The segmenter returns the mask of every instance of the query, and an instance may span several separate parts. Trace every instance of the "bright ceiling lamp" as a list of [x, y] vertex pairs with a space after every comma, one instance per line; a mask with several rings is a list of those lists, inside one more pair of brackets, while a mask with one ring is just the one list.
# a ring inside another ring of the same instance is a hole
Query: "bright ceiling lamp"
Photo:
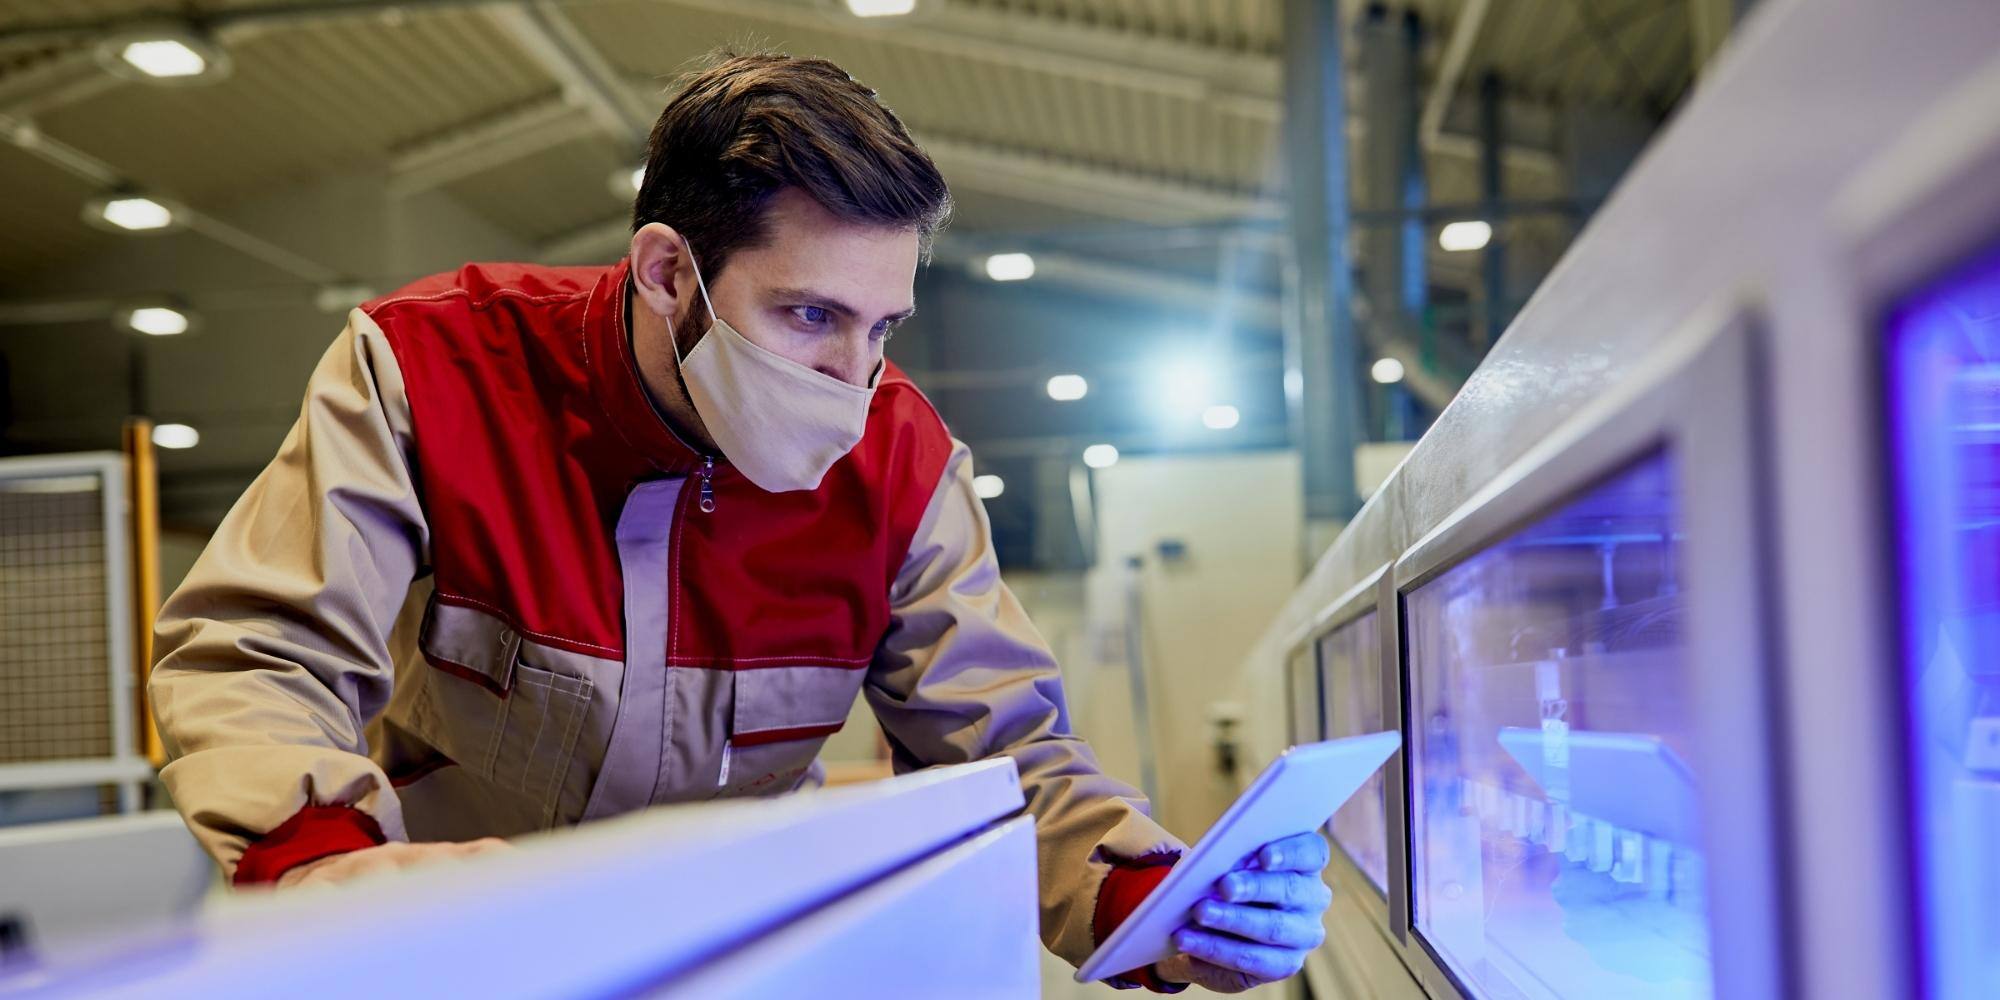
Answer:
[[916, 8], [916, 0], [846, 0], [846, 5], [849, 11], [856, 16], [865, 18], [907, 15]]
[[1207, 365], [1194, 359], [1169, 362], [1158, 370], [1153, 378], [1156, 389], [1155, 404], [1161, 416], [1170, 421], [1190, 420], [1212, 402], [1213, 389]]
[[182, 24], [166, 23], [117, 32], [103, 39], [96, 48], [97, 61], [108, 71], [126, 79], [158, 85], [178, 85], [213, 82], [226, 76], [230, 65], [227, 53], [204, 35]]
[[198, 325], [197, 318], [186, 304], [170, 296], [152, 295], [124, 303], [118, 308], [115, 318], [118, 326], [140, 334], [159, 337], [174, 336], [187, 333]]
[[97, 228], [128, 233], [160, 233], [178, 228], [184, 220], [171, 204], [158, 199], [136, 194], [115, 194], [91, 199], [84, 208], [84, 221]]
[[1048, 395], [1056, 401], [1074, 401], [1082, 398], [1088, 393], [1088, 383], [1082, 376], [1075, 374], [1059, 374], [1049, 379], [1046, 388]]
[[1490, 240], [1492, 233], [1490, 224], [1481, 220], [1472, 220], [1449, 223], [1441, 231], [1439, 237], [1439, 246], [1446, 251], [1457, 252], [1478, 250], [1486, 246]]
[[1116, 464], [1120, 456], [1115, 446], [1107, 443], [1092, 444], [1084, 449], [1082, 457], [1086, 466], [1095, 469], [1101, 469], [1108, 468]]
[[1004, 482], [1000, 476], [989, 474], [974, 476], [973, 484], [975, 493], [980, 499], [995, 499], [1004, 493]]
[[154, 336], [170, 336], [186, 333], [190, 325], [187, 315], [171, 307], [142, 307], [132, 311], [127, 318], [127, 325], [137, 332]]
[[1224, 404], [1218, 404], [1207, 408], [1203, 411], [1202, 420], [1205, 427], [1212, 430], [1230, 430], [1240, 423], [1240, 413], [1235, 406]]
[[1375, 382], [1387, 385], [1399, 382], [1405, 377], [1405, 367], [1400, 360], [1392, 357], [1385, 357], [1375, 361], [1371, 368], [1371, 375]]
[[200, 437], [199, 432], [190, 425], [176, 423], [155, 425], [152, 432], [153, 443], [160, 448], [180, 450], [194, 447], [199, 443]]
[[157, 78], [170, 78], [196, 76], [206, 71], [208, 63], [202, 55], [179, 40], [166, 39], [129, 42], [120, 53], [121, 59], [146, 75]]
[[991, 281], [1002, 282], [1026, 280], [1035, 274], [1035, 264], [1032, 256], [1026, 253], [1013, 252], [997, 254], [987, 257], [984, 263], [985, 274]]

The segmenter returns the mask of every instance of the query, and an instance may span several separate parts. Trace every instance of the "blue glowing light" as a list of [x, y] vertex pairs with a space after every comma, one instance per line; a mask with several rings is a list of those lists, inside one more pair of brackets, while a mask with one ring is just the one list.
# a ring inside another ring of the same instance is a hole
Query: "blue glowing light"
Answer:
[[1992, 253], [1910, 297], [1890, 312], [1887, 328], [1887, 385], [1902, 623], [1902, 680], [1909, 731], [1910, 810], [1919, 906], [1920, 971], [1924, 996], [1944, 1000], [1990, 997], [2000, 978], [2000, 253]]
[[1680, 567], [1683, 542], [1672, 455], [1660, 451], [1411, 592], [1405, 600], [1410, 682], [1413, 915], [1419, 935], [1472, 994], [1485, 997], [1676, 999], [1712, 996], [1710, 942], [1696, 774], [1691, 770], [1693, 719]]

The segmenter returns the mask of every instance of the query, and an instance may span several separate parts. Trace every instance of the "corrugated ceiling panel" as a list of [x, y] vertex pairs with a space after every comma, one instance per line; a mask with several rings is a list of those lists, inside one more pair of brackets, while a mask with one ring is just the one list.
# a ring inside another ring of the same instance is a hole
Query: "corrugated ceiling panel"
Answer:
[[72, 258], [94, 246], [107, 244], [119, 237], [84, 226], [80, 220], [84, 203], [95, 193], [87, 185], [50, 165], [8, 146], [0, 145], [0, 191], [31, 192], [33, 196], [0, 198], [0, 285], [19, 295], [32, 298], [37, 290], [27, 285], [32, 274], [53, 261]]
[[[126, 85], [44, 116], [46, 131], [124, 169], [135, 179], [198, 203], [380, 161], [397, 145], [547, 90], [551, 85], [475, 11], [448, 11], [408, 18], [398, 27], [368, 17], [263, 31], [231, 48], [235, 70], [228, 79], [206, 87], [172, 88]], [[205, 156], [187, 156], [188, 149], [203, 149]]]
[[614, 192], [609, 183], [612, 171], [629, 166], [619, 144], [609, 138], [593, 137], [543, 151], [507, 165], [505, 169], [486, 172], [455, 183], [446, 189], [474, 211], [524, 240], [538, 244], [591, 223], [630, 216], [630, 197]]
[[614, 62], [636, 75], [654, 75], [718, 45], [748, 42], [797, 54], [828, 57], [874, 88], [916, 130], [1168, 175], [1184, 172], [1213, 184], [1255, 183], [1215, 160], [1190, 162], [1164, 143], [1162, 133], [1182, 127], [1204, 136], [1222, 131], [1232, 114], [1200, 99], [1122, 87], [1016, 64], [964, 57], [900, 39], [893, 28], [867, 33], [821, 31], [811, 21], [722, 15], [655, 4], [609, 3], [577, 7], [571, 14]]

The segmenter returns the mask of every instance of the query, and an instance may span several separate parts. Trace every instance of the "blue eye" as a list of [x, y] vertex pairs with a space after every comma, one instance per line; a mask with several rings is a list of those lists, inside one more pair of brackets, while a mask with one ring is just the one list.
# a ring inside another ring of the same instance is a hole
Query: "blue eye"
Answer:
[[795, 318], [806, 325], [811, 326], [819, 326], [824, 324], [830, 319], [830, 312], [825, 307], [811, 305], [793, 307], [792, 312]]

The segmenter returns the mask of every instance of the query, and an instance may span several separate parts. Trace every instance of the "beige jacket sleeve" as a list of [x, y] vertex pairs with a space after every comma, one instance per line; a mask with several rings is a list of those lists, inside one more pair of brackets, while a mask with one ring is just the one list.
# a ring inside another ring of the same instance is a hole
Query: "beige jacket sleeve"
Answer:
[[872, 666], [865, 692], [890, 741], [897, 771], [1004, 755], [1016, 759], [1029, 808], [1037, 822], [1042, 937], [1048, 948], [1075, 965], [1095, 949], [1092, 920], [1099, 888], [1112, 863], [1185, 848], [1148, 817], [1146, 801], [1136, 790], [1102, 773], [1088, 745], [1070, 730], [1059, 669], [1052, 654], [1000, 577], [984, 507], [973, 491], [971, 456], [964, 443], [954, 441], [954, 450], [891, 593], [893, 621]]
[[427, 559], [428, 535], [406, 459], [412, 445], [408, 403], [393, 355], [380, 328], [358, 309], [311, 376], [301, 416], [274, 458], [235, 505], [159, 617], [150, 693], [170, 762], [161, 774], [177, 806], [203, 845], [232, 877], [246, 845], [311, 805], [348, 805], [370, 814], [389, 839], [405, 839], [399, 804], [387, 778], [367, 756], [362, 727], [388, 701], [393, 675], [388, 637], [413, 580]]

